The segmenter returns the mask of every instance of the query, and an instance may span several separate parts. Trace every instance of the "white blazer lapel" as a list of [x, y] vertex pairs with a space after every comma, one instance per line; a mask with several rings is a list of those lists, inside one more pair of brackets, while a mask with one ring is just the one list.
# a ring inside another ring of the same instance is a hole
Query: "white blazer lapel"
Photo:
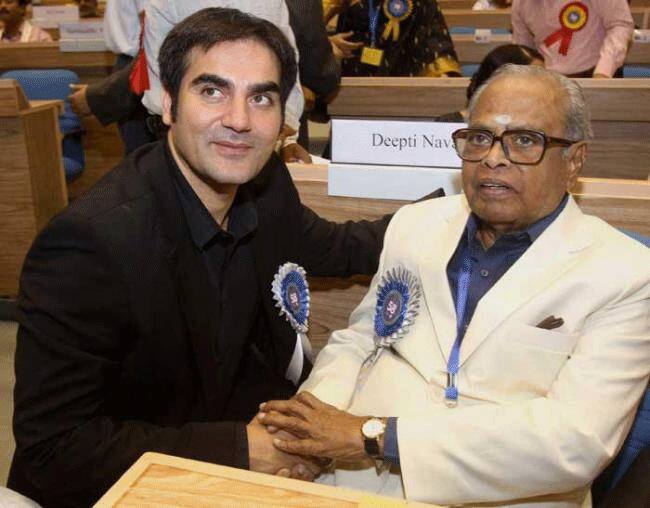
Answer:
[[456, 335], [456, 316], [455, 307], [447, 276], [447, 264], [455, 251], [465, 227], [469, 213], [469, 209], [466, 199], [462, 196], [460, 206], [447, 209], [443, 218], [448, 222], [444, 227], [433, 228], [439, 231], [435, 236], [426, 238], [421, 249], [418, 261], [419, 273], [427, 309], [434, 327], [437, 340], [442, 356], [447, 360]]
[[557, 218], [479, 302], [462, 343], [460, 354], [461, 365], [465, 362], [495, 328], [517, 309], [526, 304], [530, 299], [550, 285], [555, 280], [563, 275], [578, 259], [574, 254], [594, 242], [586, 223], [576, 225], [575, 221], [581, 221], [583, 215], [571, 196], [565, 208]]

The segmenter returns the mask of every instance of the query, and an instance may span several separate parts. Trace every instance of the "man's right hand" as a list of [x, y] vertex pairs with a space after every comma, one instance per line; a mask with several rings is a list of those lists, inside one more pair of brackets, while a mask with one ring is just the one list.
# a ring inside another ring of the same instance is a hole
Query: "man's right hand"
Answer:
[[88, 116], [92, 115], [92, 112], [87, 101], [86, 93], [87, 85], [71, 85], [72, 94], [68, 96], [72, 110], [76, 114], [80, 117]]
[[[247, 426], [247, 431], [249, 454], [249, 470], [275, 475], [288, 476], [294, 478], [309, 481], [313, 481], [321, 472], [322, 466], [314, 460], [299, 456], [285, 453], [280, 451], [274, 446], [273, 441], [279, 434], [269, 434], [265, 427], [254, 418]], [[295, 439], [291, 434], [283, 432], [281, 438], [288, 440]]]

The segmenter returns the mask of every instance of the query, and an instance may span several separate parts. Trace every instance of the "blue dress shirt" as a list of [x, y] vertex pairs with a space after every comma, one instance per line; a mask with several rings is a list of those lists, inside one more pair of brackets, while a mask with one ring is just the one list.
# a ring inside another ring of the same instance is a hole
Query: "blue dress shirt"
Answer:
[[[471, 271], [467, 303], [462, 326], [463, 333], [468, 327], [474, 312], [479, 301], [523, 254], [557, 217], [565, 207], [568, 200], [568, 193], [555, 210], [550, 214], [529, 226], [526, 230], [519, 232], [514, 232], [503, 235], [497, 239], [493, 246], [486, 250], [477, 238], [479, 219], [473, 213], [469, 216], [464, 233], [461, 237], [457, 248], [447, 266], [447, 276], [452, 295], [455, 302], [457, 297], [457, 285], [458, 275], [461, 270], [463, 259], [469, 254], [471, 261]], [[397, 418], [392, 417], [387, 420], [384, 442], [384, 459], [388, 462], [399, 465], [399, 452], [397, 438]]]

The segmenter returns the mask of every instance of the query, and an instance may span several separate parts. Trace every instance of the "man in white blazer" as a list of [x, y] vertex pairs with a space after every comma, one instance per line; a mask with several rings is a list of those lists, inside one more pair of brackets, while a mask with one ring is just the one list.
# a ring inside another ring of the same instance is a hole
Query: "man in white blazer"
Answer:
[[394, 217], [388, 229], [378, 271], [365, 298], [351, 316], [349, 328], [334, 333], [297, 398], [264, 404], [259, 419], [271, 428], [283, 427], [303, 439], [292, 441], [275, 440], [280, 450], [337, 459], [333, 483], [431, 503], [567, 507], [590, 506], [589, 485], [618, 451], [630, 427], [650, 374], [650, 250], [596, 218], [582, 213], [568, 192], [575, 182], [586, 157], [586, 140], [591, 137], [589, 114], [579, 85], [559, 75], [534, 66], [509, 66], [493, 77], [471, 100], [469, 128], [454, 133], [455, 146], [463, 160], [464, 194], [405, 206]]

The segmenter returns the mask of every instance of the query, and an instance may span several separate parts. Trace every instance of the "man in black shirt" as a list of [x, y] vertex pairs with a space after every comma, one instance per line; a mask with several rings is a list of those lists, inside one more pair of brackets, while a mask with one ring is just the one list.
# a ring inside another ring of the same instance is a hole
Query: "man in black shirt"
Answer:
[[294, 51], [274, 25], [234, 10], [213, 8], [197, 12], [172, 29], [161, 49], [164, 120], [171, 128], [167, 139], [141, 148], [56, 218], [39, 234], [24, 263], [18, 306], [19, 333], [17, 346], [14, 429], [17, 445], [8, 486], [48, 506], [89, 506], [146, 450], [272, 473], [313, 467], [308, 461], [277, 451], [263, 427], [250, 421], [261, 401], [291, 396], [296, 386], [287, 380], [287, 369], [297, 344], [295, 332], [274, 306], [270, 287], [278, 267], [288, 261], [300, 264], [312, 275], [337, 276], [375, 272], [386, 222], [335, 225], [320, 218], [302, 204], [286, 168], [272, 150], [283, 123], [283, 107], [296, 76]]

